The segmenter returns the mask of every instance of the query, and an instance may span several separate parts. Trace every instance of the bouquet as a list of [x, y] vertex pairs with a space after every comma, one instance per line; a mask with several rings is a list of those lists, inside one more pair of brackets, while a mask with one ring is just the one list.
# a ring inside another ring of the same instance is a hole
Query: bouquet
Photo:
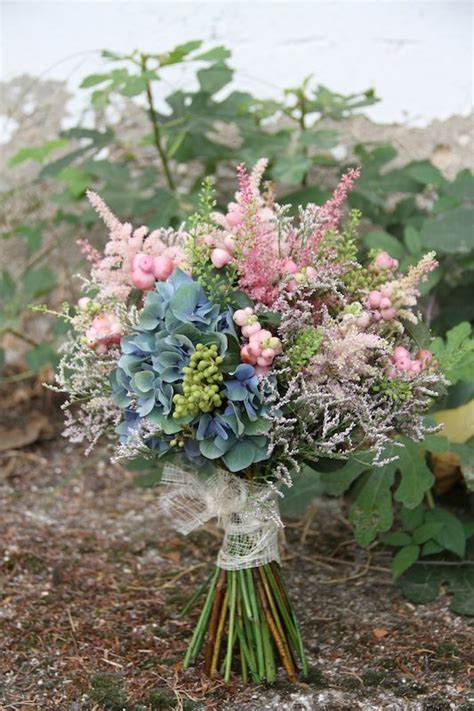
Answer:
[[145, 456], [161, 467], [161, 504], [176, 529], [186, 535], [214, 517], [225, 531], [215, 570], [190, 603], [203, 596], [202, 610], [184, 660], [185, 668], [203, 652], [205, 672], [211, 677], [222, 674], [226, 683], [238, 668], [244, 680], [274, 682], [280, 662], [291, 681], [307, 674], [308, 668], [298, 622], [280, 568], [278, 534], [282, 526], [277, 503], [303, 466], [315, 470], [320, 458], [346, 458], [365, 449], [372, 451], [374, 467], [387, 462], [387, 446], [399, 433], [418, 440], [425, 435], [424, 415], [443, 379], [429, 350], [419, 350], [413, 337], [420, 284], [437, 265], [433, 252], [404, 272], [386, 251], [370, 252], [363, 264], [358, 260], [358, 210], [344, 216], [344, 202], [359, 172], [354, 169], [344, 174], [332, 197], [323, 205], [300, 207], [295, 216], [275, 201], [271, 186], [261, 184], [267, 161], [261, 159], [249, 174], [243, 165], [238, 168], [238, 191], [224, 214], [217, 211], [212, 182], [204, 181], [199, 210], [179, 229], [150, 230], [119, 221], [95, 192], [87, 195], [111, 233], [102, 255], [83, 239], [80, 244], [91, 264], [90, 277], [83, 280], [84, 296], [65, 314], [72, 326], [57, 373], [57, 389], [68, 393], [66, 435], [91, 447], [104, 435], [111, 437], [115, 460]]

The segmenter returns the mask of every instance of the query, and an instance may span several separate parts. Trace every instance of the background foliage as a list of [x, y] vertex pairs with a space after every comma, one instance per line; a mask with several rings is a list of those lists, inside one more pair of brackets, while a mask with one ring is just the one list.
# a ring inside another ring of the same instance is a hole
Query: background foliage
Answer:
[[[279, 200], [296, 206], [307, 201], [323, 202], [342, 170], [360, 164], [363, 173], [350, 197], [351, 206], [359, 208], [366, 219], [361, 250], [383, 248], [399, 260], [403, 271], [418, 260], [423, 252], [435, 248], [441, 265], [424, 287], [424, 316], [436, 337], [432, 343], [427, 331], [419, 327], [415, 334], [421, 348], [430, 345], [451, 384], [432, 414], [439, 421], [455, 421], [447, 436], [432, 435], [421, 446], [407, 440], [397, 462], [378, 469], [370, 468], [369, 459], [361, 455], [335, 470], [333, 464], [321, 462], [321, 472], [305, 471], [284, 500], [285, 514], [300, 515], [314, 495], [347, 496], [350, 503], [349, 518], [359, 545], [368, 546], [377, 540], [394, 549], [393, 572], [407, 595], [417, 602], [434, 598], [441, 584], [449, 582], [454, 611], [474, 615], [472, 548], [473, 525], [467, 512], [474, 488], [473, 440], [460, 435], [456, 417], [473, 419], [474, 347], [470, 323], [474, 316], [474, 175], [463, 169], [451, 182], [429, 161], [413, 161], [400, 168], [390, 167], [397, 153], [392, 145], [354, 144], [350, 161], [341, 164], [334, 156], [339, 139], [337, 124], [378, 100], [373, 89], [349, 95], [338, 94], [306, 77], [300, 86], [284, 90], [279, 100], [263, 100], [246, 92], [226, 90], [233, 76], [225, 46], [203, 50], [200, 41], [192, 41], [160, 54], [133, 53], [127, 56], [104, 51], [104, 72], [85, 77], [80, 85], [90, 99], [89, 125], [76, 125], [42, 146], [26, 146], [11, 159], [12, 168], [27, 160], [39, 163], [38, 183], [44, 186], [54, 204], [54, 237], [50, 237], [51, 226], [31, 219], [2, 234], [3, 239], [21, 244], [25, 258], [21, 271], [5, 268], [0, 281], [1, 316], [0, 335], [18, 338], [27, 345], [22, 372], [4, 371], [5, 381], [29, 376], [55, 363], [57, 341], [63, 327], [58, 322], [39, 343], [30, 334], [31, 317], [27, 305], [47, 301], [53, 305], [72, 293], [71, 278], [79, 263], [79, 252], [73, 248], [76, 237], [94, 234], [98, 220], [85, 205], [84, 194], [88, 186], [99, 192], [119, 218], [154, 227], [179, 224], [196, 206], [201, 180], [208, 175], [216, 176], [222, 206], [232, 195], [235, 164], [243, 161], [250, 165], [263, 155], [269, 158], [269, 176], [274, 182]], [[464, 475], [453, 501], [434, 500], [437, 467], [447, 451], [455, 469]], [[166, 74], [170, 66], [184, 63], [194, 66], [195, 89], [167, 91]], [[61, 280], [53, 261], [66, 245], [69, 259]], [[138, 130], [126, 130], [116, 116], [135, 116]], [[139, 482], [147, 486], [157, 481], [153, 472], [142, 472]]]

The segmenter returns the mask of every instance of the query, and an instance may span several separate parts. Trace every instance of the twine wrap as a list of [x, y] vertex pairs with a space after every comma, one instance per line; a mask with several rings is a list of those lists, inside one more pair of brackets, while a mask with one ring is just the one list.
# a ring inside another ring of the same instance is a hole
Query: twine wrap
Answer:
[[217, 518], [219, 525], [224, 529], [224, 538], [217, 560], [217, 565], [224, 569], [233, 571], [260, 566], [273, 561], [280, 562], [278, 546], [278, 529], [283, 526], [279, 513], [275, 491], [269, 485], [250, 482], [230, 473], [220, 470], [206, 480], [201, 480], [195, 472], [166, 464], [161, 481], [166, 488], [160, 499], [161, 507], [169, 519], [174, 529], [186, 535], [213, 518]]

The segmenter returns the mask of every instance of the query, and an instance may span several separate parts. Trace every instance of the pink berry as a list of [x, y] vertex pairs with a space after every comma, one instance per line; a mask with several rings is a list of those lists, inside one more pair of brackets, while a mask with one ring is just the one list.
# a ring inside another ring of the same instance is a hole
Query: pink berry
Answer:
[[422, 371], [423, 365], [421, 361], [417, 360], [412, 360], [411, 363], [411, 372], [415, 373], [419, 373]]
[[290, 259], [286, 259], [283, 261], [282, 268], [282, 273], [287, 274], [293, 274], [297, 272], [298, 272], [298, 267], [296, 263], [292, 260]]
[[133, 271], [132, 276], [132, 282], [135, 287], [141, 290], [147, 290], [152, 289], [155, 283], [155, 277], [153, 273], [147, 273], [138, 268]]
[[272, 359], [263, 357], [264, 356], [261, 356], [257, 358], [257, 365], [265, 367], [266, 366], [270, 366], [272, 362]]
[[431, 352], [425, 349], [424, 349], [417, 351], [416, 357], [417, 361], [421, 362], [422, 366], [425, 367], [429, 366], [432, 363], [433, 357]]
[[382, 309], [381, 312], [382, 319], [386, 321], [389, 321], [394, 319], [396, 315], [396, 310], [392, 307], [384, 309]]
[[395, 359], [397, 359], [401, 357], [410, 357], [410, 353], [409, 352], [405, 347], [401, 346], [397, 346], [394, 350], [393, 355]]
[[241, 327], [245, 326], [249, 317], [249, 314], [243, 309], [237, 309], [233, 315], [233, 319], [236, 324]]
[[154, 258], [154, 274], [157, 280], [164, 281], [173, 273], [175, 266], [172, 260], [167, 256], [163, 255]]
[[226, 235], [223, 240], [223, 246], [225, 250], [232, 254], [234, 253], [236, 245], [234, 240], [230, 235]]
[[386, 297], [391, 298], [393, 291], [393, 287], [389, 285], [382, 287], [381, 291], [381, 295], [384, 297]]
[[276, 354], [274, 350], [271, 348], [265, 348], [262, 352], [262, 357], [265, 358], [269, 359], [271, 361], [273, 360]]
[[401, 357], [396, 360], [396, 367], [401, 370], [408, 371], [410, 371], [412, 362], [409, 356], [407, 357]]
[[379, 307], [380, 309], [381, 310], [390, 308], [392, 306], [390, 298], [386, 297], [382, 297], [380, 301]]
[[257, 321], [258, 322], [251, 323], [242, 327], [242, 335], [246, 337], [246, 338], [250, 338], [256, 334], [261, 331], [261, 326], [259, 322]]
[[377, 322], [381, 320], [382, 318], [380, 311], [376, 310], [372, 313], [372, 318]]
[[242, 223], [243, 216], [243, 212], [241, 207], [234, 203], [229, 206], [230, 208], [228, 212], [225, 216], [225, 221], [226, 225], [230, 228], [237, 227]]
[[[390, 269], [394, 268], [394, 261], [392, 257], [385, 251], [381, 251], [374, 259], [373, 266], [377, 271], [385, 269]], [[398, 267], [398, 261], [397, 264]]]
[[270, 368], [267, 366], [262, 366], [256, 365], [255, 367], [255, 371], [258, 376], [261, 377], [265, 376], [269, 371]]
[[272, 338], [272, 335], [270, 331], [262, 329], [256, 333], [252, 335], [250, 339], [252, 343], [254, 343], [260, 347], [262, 344]]
[[255, 343], [250, 342], [247, 346], [248, 352], [255, 360], [261, 355], [261, 349], [259, 345]]
[[367, 328], [370, 324], [371, 320], [371, 316], [368, 312], [364, 311], [356, 320], [357, 325], [362, 329], [363, 329]]
[[81, 297], [78, 301], [78, 305], [79, 309], [83, 310], [87, 309], [88, 305], [91, 303], [91, 299], [87, 297]]
[[106, 344], [102, 343], [99, 343], [95, 348], [96, 353], [100, 355], [104, 355], [107, 353], [108, 349]]
[[309, 267], [306, 267], [306, 274], [309, 279], [313, 279], [317, 276], [317, 272], [315, 268], [311, 266], [307, 266]]
[[219, 269], [224, 267], [226, 265], [232, 260], [231, 256], [228, 252], [224, 250], [219, 248], [214, 248], [211, 253], [211, 260], [214, 266]]
[[374, 290], [369, 293], [368, 298], [368, 304], [370, 308], [376, 309], [379, 307], [381, 300], [381, 295], [380, 291]]
[[153, 257], [143, 254], [139, 253], [135, 255], [132, 264], [132, 270], [134, 271], [138, 269], [146, 273], [151, 273], [153, 270]]
[[253, 365], [255, 365], [257, 361], [257, 356], [254, 355], [248, 345], [246, 345], [241, 348], [240, 355], [242, 362], [247, 363]]

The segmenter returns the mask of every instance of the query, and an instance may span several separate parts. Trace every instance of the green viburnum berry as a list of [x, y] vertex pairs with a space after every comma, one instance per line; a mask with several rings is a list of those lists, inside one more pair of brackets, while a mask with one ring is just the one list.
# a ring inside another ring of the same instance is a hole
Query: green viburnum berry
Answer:
[[182, 386], [183, 394], [176, 393], [173, 397], [174, 412], [172, 416], [176, 419], [190, 415], [194, 417], [200, 412], [207, 413], [222, 405], [223, 392], [220, 388], [223, 381], [223, 374], [218, 370], [224, 359], [219, 354], [217, 345], [206, 346], [198, 343], [195, 351], [191, 356], [189, 365], [183, 368], [184, 376]]
[[296, 370], [306, 364], [317, 352], [323, 339], [323, 335], [321, 330], [315, 328], [309, 327], [299, 332], [296, 337], [295, 341], [287, 353], [292, 369]]

